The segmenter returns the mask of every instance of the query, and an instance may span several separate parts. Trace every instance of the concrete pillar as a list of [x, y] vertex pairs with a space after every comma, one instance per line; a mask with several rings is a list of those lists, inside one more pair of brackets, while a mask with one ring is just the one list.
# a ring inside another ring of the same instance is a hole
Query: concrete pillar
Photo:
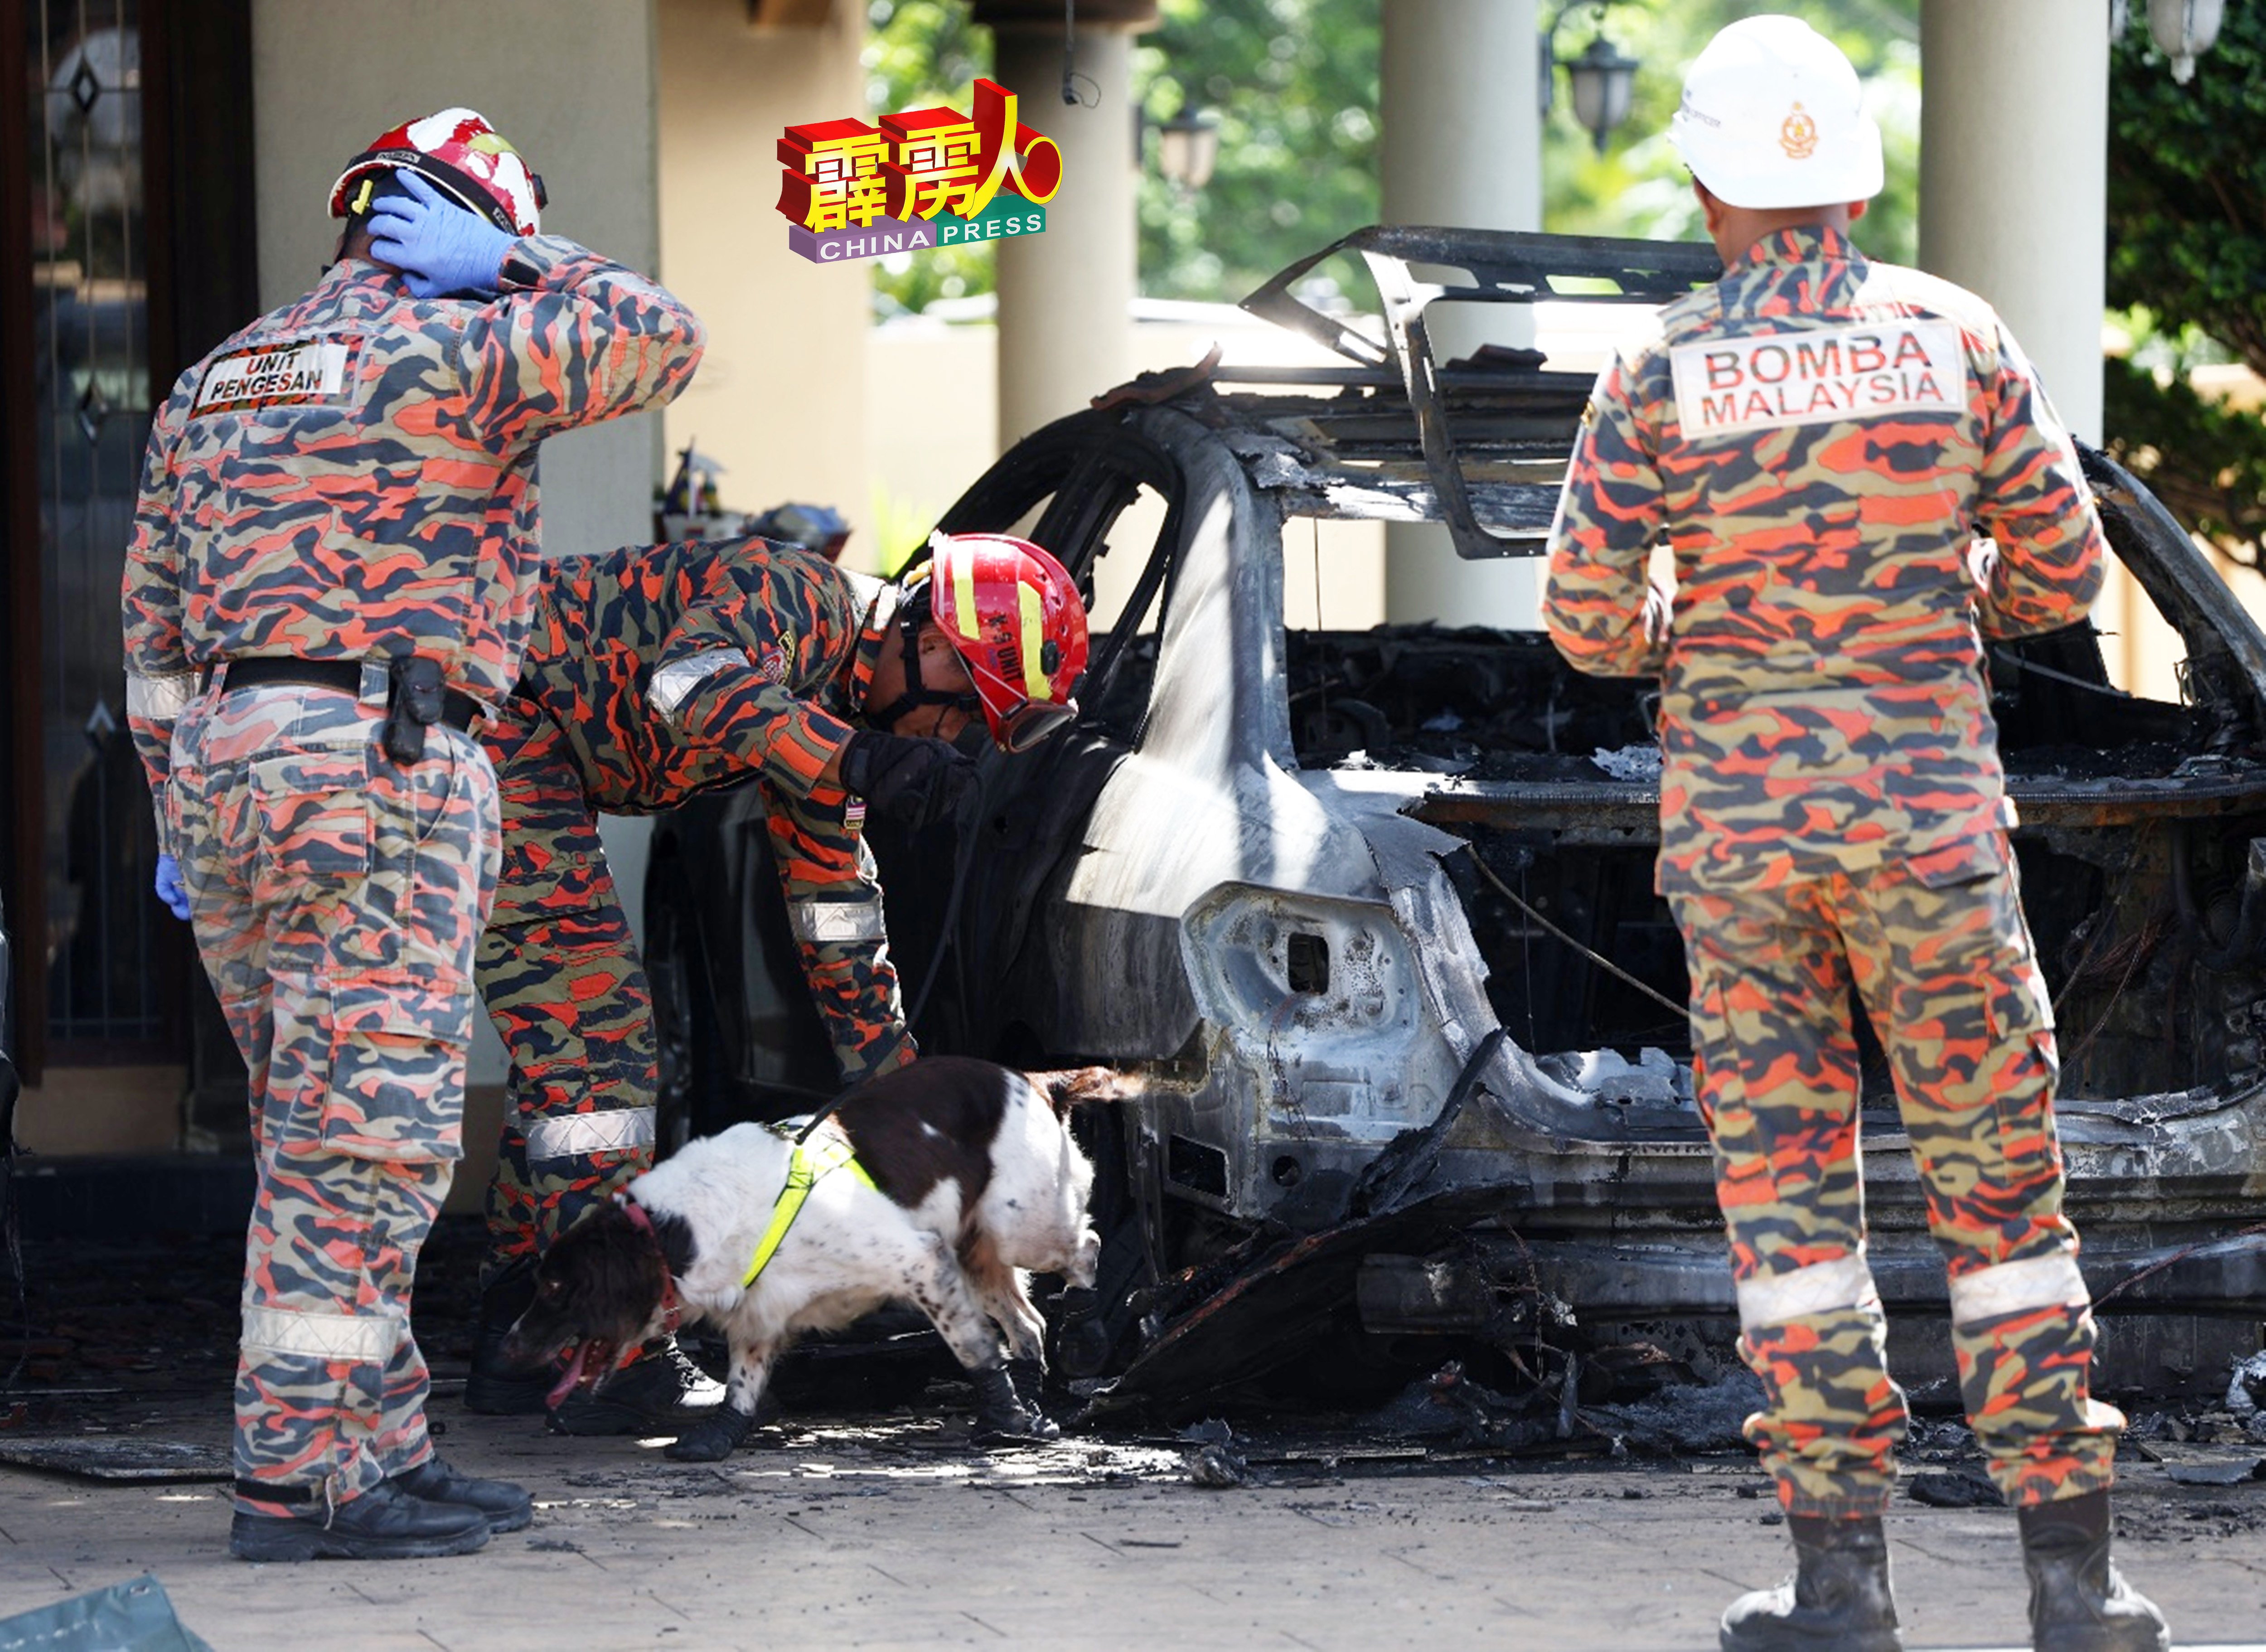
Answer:
[[2102, 438], [2101, 338], [2105, 285], [2105, 177], [2109, 53], [2106, 15], [2095, 0], [1922, 0], [1923, 92], [1919, 263], [1926, 268], [1978, 293], [1998, 310], [2037, 368], [2052, 401], [2075, 435], [2094, 443]]
[[995, 79], [1019, 95], [1020, 121], [1052, 138], [1063, 152], [1063, 180], [1042, 235], [1003, 240], [997, 245], [998, 439], [1002, 449], [1051, 420], [1084, 408], [1092, 397], [1132, 376], [1129, 308], [1137, 291], [1138, 150], [1129, 77], [1134, 35], [1156, 18], [1150, 0], [1078, 7], [1074, 62], [1081, 103], [1063, 102], [1064, 35], [1062, 8], [1004, 0], [978, 1], [974, 16], [995, 27]]
[[830, 504], [851, 520], [856, 531], [845, 555], [853, 566], [871, 567], [876, 534], [870, 518], [863, 440], [866, 420], [865, 351], [872, 314], [872, 263], [816, 265], [789, 250], [788, 220], [772, 209], [783, 173], [775, 150], [786, 126], [850, 116], [871, 119], [859, 55], [866, 36], [864, 7], [839, 0], [815, 26], [751, 26], [748, 0], [660, 0], [656, 12], [659, 72], [660, 236], [664, 279], [706, 324], [708, 348], [697, 376], [667, 413], [671, 453], [689, 442], [727, 467], [720, 489], [728, 508], [757, 512], [789, 500]]
[[[1383, 216], [1387, 222], [1532, 230], [1541, 228], [1541, 144], [1539, 34], [1536, 0], [1383, 0], [1381, 97]], [[1387, 526], [1386, 617], [1395, 622], [1438, 619], [1524, 628], [1538, 627], [1540, 564], [1526, 558], [1467, 561], [1457, 556], [1445, 527], [1429, 523]], [[1432, 311], [1436, 353], [1444, 362], [1484, 342], [1531, 343], [1531, 314], [1522, 307], [1501, 307], [1482, 315], [1475, 305]]]

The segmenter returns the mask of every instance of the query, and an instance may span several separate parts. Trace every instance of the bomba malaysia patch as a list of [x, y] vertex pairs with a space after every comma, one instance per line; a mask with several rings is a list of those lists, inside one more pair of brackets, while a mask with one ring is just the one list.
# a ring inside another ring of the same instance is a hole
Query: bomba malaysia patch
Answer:
[[220, 356], [208, 367], [197, 390], [191, 414], [256, 411], [280, 406], [336, 403], [347, 400], [354, 366], [362, 344], [361, 335], [350, 334], [252, 347]]
[[1670, 365], [1679, 417], [1685, 439], [1827, 422], [1908, 414], [1958, 413], [1965, 407], [1965, 367], [1958, 327], [1944, 320], [1891, 319], [1751, 337], [1695, 342], [1671, 347]]

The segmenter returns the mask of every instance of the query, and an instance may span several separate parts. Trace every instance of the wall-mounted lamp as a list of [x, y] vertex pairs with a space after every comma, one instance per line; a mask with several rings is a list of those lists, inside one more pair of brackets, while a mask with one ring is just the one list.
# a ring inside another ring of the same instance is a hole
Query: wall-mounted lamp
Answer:
[[1597, 152], [1604, 154], [1609, 135], [1626, 119], [1633, 103], [1634, 77], [1639, 61], [1624, 55], [1600, 31], [1580, 56], [1566, 62], [1575, 118], [1592, 135]]
[[1158, 135], [1157, 165], [1161, 175], [1184, 194], [1192, 194], [1204, 187], [1216, 167], [1220, 141], [1218, 117], [1184, 102], [1179, 113], [1166, 121], [1144, 120], [1144, 124]]
[[2223, 0], [2149, 0], [2148, 17], [2151, 35], [2157, 47], [2170, 59], [2175, 82], [2184, 84], [2192, 78], [2196, 59], [2212, 47], [2219, 33], [2223, 16]]
[[[1605, 0], [1577, 0], [1561, 7], [1543, 36], [1540, 49], [1540, 110], [1546, 118], [1554, 105], [1554, 70], [1561, 66], [1567, 70], [1575, 119], [1591, 135], [1597, 153], [1604, 154], [1610, 134], [1626, 121], [1633, 103], [1634, 75], [1640, 61], [1624, 55], [1603, 33]], [[1586, 4], [1597, 30], [1581, 55], [1561, 61], [1555, 58], [1555, 35], [1568, 16]]]

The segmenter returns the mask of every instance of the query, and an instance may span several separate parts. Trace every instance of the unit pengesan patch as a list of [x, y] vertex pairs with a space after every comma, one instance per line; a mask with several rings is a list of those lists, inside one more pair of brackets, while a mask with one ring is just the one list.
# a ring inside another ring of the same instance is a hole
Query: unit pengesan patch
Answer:
[[1939, 319], [1892, 319], [1745, 338], [1716, 340], [1675, 346], [1670, 350], [1671, 371], [1683, 435], [1686, 439], [1851, 420], [1963, 412], [1966, 405], [1964, 356], [1956, 324]]
[[343, 334], [251, 347], [217, 357], [206, 370], [193, 403], [190, 415], [259, 411], [284, 406], [341, 404], [351, 398], [354, 367], [363, 341], [359, 334]]

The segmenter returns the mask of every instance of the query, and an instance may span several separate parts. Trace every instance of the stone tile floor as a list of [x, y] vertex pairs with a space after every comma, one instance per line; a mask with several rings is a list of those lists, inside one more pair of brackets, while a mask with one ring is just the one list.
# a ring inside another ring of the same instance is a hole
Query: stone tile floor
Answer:
[[[1241, 1436], [1250, 1483], [1217, 1491], [1190, 1483], [1188, 1447], [1167, 1434], [1082, 1435], [1049, 1447], [985, 1454], [967, 1444], [965, 1389], [936, 1382], [913, 1405], [884, 1414], [792, 1412], [725, 1466], [672, 1465], [653, 1442], [552, 1438], [533, 1420], [471, 1417], [461, 1407], [466, 1236], [446, 1230], [428, 1256], [419, 1326], [438, 1375], [433, 1410], [452, 1461], [528, 1483], [540, 1500], [537, 1524], [471, 1557], [432, 1561], [248, 1567], [226, 1556], [227, 1491], [208, 1479], [129, 1485], [0, 1466], [0, 1618], [149, 1571], [164, 1582], [185, 1622], [218, 1648], [713, 1648], [1031, 1644], [1070, 1648], [1502, 1648], [1654, 1652], [1713, 1647], [1714, 1618], [1733, 1594], [1778, 1580], [1788, 1561], [1784, 1533], [1751, 1458], [1736, 1452], [1612, 1461], [1495, 1458], [1425, 1448], [1345, 1421], [1287, 1421]], [[36, 1438], [172, 1445], [189, 1473], [223, 1460], [232, 1324], [233, 1242], [33, 1256], [33, 1328], [13, 1395], [0, 1398], [0, 1451]], [[2162, 1443], [2131, 1451], [2120, 1509], [2122, 1560], [2173, 1615], [2182, 1646], [2266, 1648], [2266, 1480], [2182, 1484], [2173, 1471], [2248, 1460], [2241, 1446]], [[1999, 1507], [1941, 1508], [1901, 1497], [1890, 1524], [1909, 1642], [1915, 1649], [2021, 1646], [2024, 1602], [2013, 1515]], [[1967, 1472], [1954, 1448], [1916, 1467], [1929, 1474]]]

